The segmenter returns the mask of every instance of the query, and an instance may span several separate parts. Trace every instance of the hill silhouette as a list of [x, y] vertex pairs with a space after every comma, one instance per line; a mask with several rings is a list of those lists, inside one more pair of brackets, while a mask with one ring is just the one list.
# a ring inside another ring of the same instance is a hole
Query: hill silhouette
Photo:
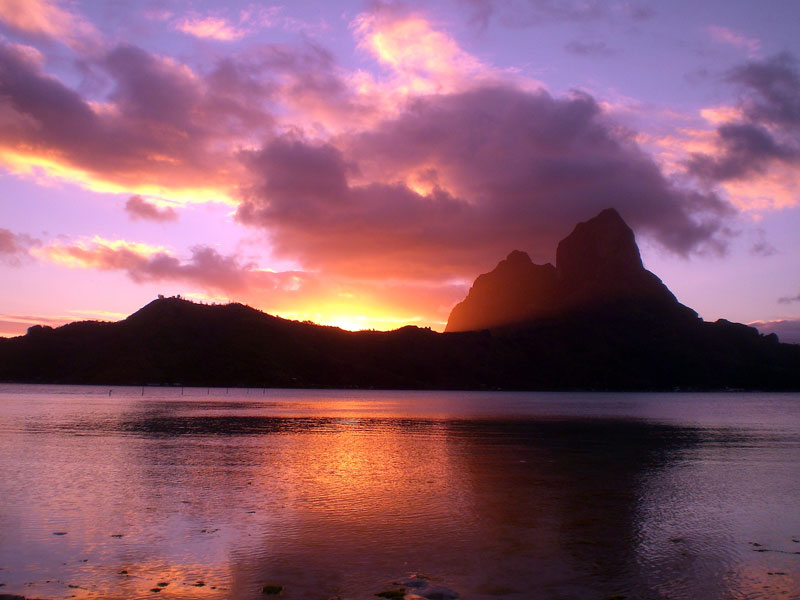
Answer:
[[33, 326], [25, 336], [0, 340], [0, 377], [1, 381], [102, 384], [172, 384], [214, 386], [462, 389], [710, 390], [726, 388], [800, 390], [800, 346], [781, 344], [775, 335], [763, 336], [754, 328], [722, 320], [712, 323], [702, 321], [694, 311], [680, 304], [662, 282], [642, 266], [633, 233], [616, 212], [609, 209], [579, 226], [558, 246], [557, 265], [534, 265], [526, 254], [515, 250], [490, 273], [478, 277], [465, 300], [453, 309], [445, 334], [410, 326], [389, 332], [353, 331], [281, 319], [240, 304], [208, 306], [177, 298], [158, 298], [121, 322], [78, 322], [56, 328]]

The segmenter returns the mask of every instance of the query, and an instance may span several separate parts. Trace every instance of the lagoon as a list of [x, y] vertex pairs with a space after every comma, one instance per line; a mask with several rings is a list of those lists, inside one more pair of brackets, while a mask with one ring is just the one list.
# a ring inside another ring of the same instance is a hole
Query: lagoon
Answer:
[[281, 599], [369, 599], [418, 573], [465, 599], [665, 598], [798, 598], [800, 587], [800, 394], [720, 393], [713, 394], [441, 392], [0, 385], [0, 584], [0, 592], [35, 598], [264, 598], [263, 586], [282, 586]]

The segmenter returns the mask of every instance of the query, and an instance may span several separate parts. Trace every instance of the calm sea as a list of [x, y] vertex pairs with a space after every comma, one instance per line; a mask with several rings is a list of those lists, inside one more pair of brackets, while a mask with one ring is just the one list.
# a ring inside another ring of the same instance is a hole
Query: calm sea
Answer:
[[0, 385], [0, 592], [36, 598], [264, 598], [263, 586], [283, 586], [280, 599], [369, 599], [417, 573], [429, 578], [426, 589], [452, 590], [465, 599], [606, 599], [614, 596], [643, 599], [800, 598], [800, 394], [636, 394], [337, 391]]

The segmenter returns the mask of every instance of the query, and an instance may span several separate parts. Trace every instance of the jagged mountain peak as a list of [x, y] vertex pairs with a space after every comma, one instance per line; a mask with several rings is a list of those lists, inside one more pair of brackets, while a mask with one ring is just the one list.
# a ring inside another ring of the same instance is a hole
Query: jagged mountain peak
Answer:
[[682, 307], [659, 278], [644, 268], [633, 231], [615, 209], [609, 207], [591, 219], [577, 224], [572, 232], [558, 244], [556, 265], [534, 265], [526, 253], [515, 250], [492, 271], [478, 277], [466, 298], [453, 309], [445, 331], [462, 331], [493, 328], [523, 322], [537, 317], [596, 307], [622, 301], [644, 302], [662, 307]]
[[458, 304], [451, 313], [445, 331], [460, 331], [490, 328], [500, 324], [519, 322], [547, 312], [551, 310], [556, 287], [556, 269], [552, 264], [535, 265], [524, 251], [514, 250], [491, 272], [478, 276], [464, 301]]
[[574, 280], [584, 279], [602, 274], [623, 271], [639, 271], [644, 269], [633, 231], [614, 208], [604, 210], [592, 219], [577, 224], [571, 233], [558, 244], [556, 266], [559, 277], [567, 286]]

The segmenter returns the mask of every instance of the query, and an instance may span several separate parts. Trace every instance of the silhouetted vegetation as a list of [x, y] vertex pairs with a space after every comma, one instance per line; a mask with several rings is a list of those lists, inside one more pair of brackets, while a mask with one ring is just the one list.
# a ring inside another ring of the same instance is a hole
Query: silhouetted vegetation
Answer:
[[240, 304], [205, 306], [174, 298], [156, 300], [120, 323], [79, 322], [53, 329], [36, 326], [25, 336], [0, 340], [0, 381], [103, 384], [283, 387], [339, 387], [466, 389], [800, 389], [800, 346], [780, 344], [775, 336], [761, 336], [755, 329], [725, 321], [707, 323], [678, 311], [671, 316], [659, 307], [620, 303], [490, 331], [441, 334], [410, 326], [391, 332], [352, 332], [277, 318]]
[[[480, 276], [467, 299], [453, 311], [460, 321], [455, 329], [469, 329], [474, 314], [491, 329], [439, 333], [411, 326], [388, 332], [354, 332], [274, 317], [241, 304], [201, 305], [182, 299], [161, 297], [118, 323], [79, 322], [56, 328], [32, 326], [25, 336], [0, 340], [0, 377], [1, 381], [56, 383], [213, 386], [450, 389], [710, 390], [727, 389], [800, 390], [800, 346], [780, 344], [775, 334], [763, 336], [754, 328], [722, 320], [712, 323], [702, 321], [694, 311], [680, 304], [656, 276], [643, 268], [632, 232], [615, 211], [603, 211], [598, 217], [580, 225], [558, 247], [558, 267], [534, 265], [515, 252], [496, 270], [501, 276]], [[532, 279], [515, 285], [515, 275]]]

